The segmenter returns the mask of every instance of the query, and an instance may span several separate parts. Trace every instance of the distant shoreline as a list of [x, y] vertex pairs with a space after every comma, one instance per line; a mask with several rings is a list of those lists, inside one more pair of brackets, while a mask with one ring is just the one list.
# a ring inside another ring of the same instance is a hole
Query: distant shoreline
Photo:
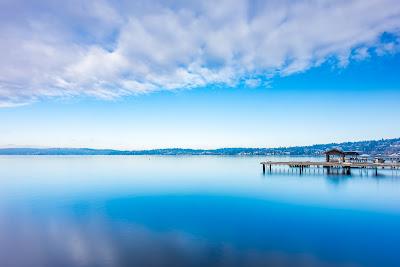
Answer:
[[263, 156], [274, 155], [301, 156], [318, 156], [328, 149], [336, 147], [348, 151], [357, 151], [364, 154], [375, 155], [386, 155], [384, 156], [396, 155], [400, 156], [400, 138], [387, 139], [340, 143], [320, 144], [308, 146], [279, 147], [277, 148], [230, 148], [208, 149], [195, 149], [173, 148], [160, 149], [138, 150], [125, 150], [103, 149], [79, 148], [0, 148], [0, 155], [204, 155], [255, 156], [259, 155]]

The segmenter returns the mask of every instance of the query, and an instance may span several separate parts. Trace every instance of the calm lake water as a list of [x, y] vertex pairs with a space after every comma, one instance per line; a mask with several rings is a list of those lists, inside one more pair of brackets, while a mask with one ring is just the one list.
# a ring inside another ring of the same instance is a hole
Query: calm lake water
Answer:
[[352, 176], [328, 175], [313, 171], [300, 175], [282, 168], [264, 176], [259, 162], [266, 157], [148, 156], [0, 156], [0, 266], [58, 267], [91, 266], [324, 266], [400, 266], [400, 170], [397, 178], [391, 170], [381, 171], [377, 177], [371, 173], [353, 171]]

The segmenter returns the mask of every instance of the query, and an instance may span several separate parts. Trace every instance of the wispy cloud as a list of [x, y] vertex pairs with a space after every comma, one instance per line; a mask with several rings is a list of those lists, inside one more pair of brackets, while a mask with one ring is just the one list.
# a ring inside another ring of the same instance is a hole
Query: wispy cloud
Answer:
[[[216, 84], [234, 85], [247, 77], [271, 77], [302, 72], [330, 60], [339, 66], [346, 66], [352, 60], [363, 60], [372, 54], [381, 55], [398, 52], [400, 40], [400, 6], [397, 0], [309, 1], [234, 1], [179, 1], [79, 1], [75, 0], [58, 2], [48, 0], [38, 1], [5, 0], [0, 5], [0, 107], [21, 105], [47, 97], [59, 97], [84, 95], [107, 99], [112, 99], [127, 95], [146, 93], [159, 90], [172, 90]], [[254, 78], [249, 78], [247, 85], [254, 86]]]

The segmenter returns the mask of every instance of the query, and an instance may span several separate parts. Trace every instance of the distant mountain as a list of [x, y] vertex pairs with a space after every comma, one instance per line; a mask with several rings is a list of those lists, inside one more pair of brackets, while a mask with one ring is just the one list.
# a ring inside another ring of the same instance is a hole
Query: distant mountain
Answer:
[[101, 149], [79, 148], [0, 148], [0, 155], [320, 155], [329, 148], [340, 148], [346, 151], [357, 151], [363, 154], [378, 155], [391, 155], [395, 154], [400, 155], [400, 137], [393, 139], [386, 139], [366, 141], [338, 143], [311, 145], [313, 146], [280, 147], [278, 148], [224, 148], [208, 150], [198, 149], [188, 149], [176, 148], [164, 149], [142, 150], [123, 150]]

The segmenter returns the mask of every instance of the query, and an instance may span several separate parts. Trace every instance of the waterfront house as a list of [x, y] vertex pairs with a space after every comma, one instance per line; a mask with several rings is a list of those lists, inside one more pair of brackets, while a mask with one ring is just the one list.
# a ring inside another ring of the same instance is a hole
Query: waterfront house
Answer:
[[368, 154], [362, 154], [357, 158], [359, 158], [359, 162], [368, 162], [368, 160], [369, 160], [371, 156]]

